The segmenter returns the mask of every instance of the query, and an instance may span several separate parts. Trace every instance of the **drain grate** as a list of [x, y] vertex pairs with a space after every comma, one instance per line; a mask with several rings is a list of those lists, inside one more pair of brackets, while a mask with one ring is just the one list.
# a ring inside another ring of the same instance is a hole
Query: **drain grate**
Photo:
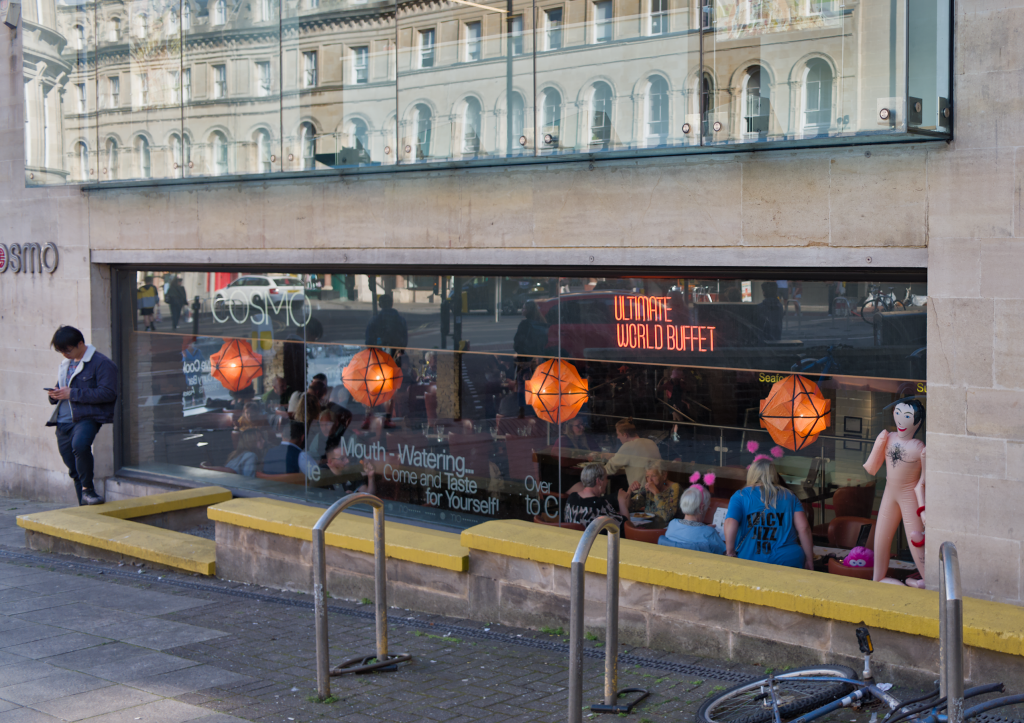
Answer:
[[[389, 614], [388, 623], [415, 629], [445, 631], [454, 636], [497, 642], [548, 651], [569, 654], [569, 644], [478, 629], [465, 626], [436, 624], [414, 618], [404, 617]], [[753, 679], [749, 676], [725, 669], [681, 663], [629, 654], [619, 654], [619, 665], [634, 665], [648, 669], [739, 684]], [[231, 596], [239, 598], [288, 606], [313, 611], [313, 602], [177, 579], [163, 575], [161, 580], [149, 574], [145, 582], [155, 585], [166, 585], [185, 589]], [[0, 558], [12, 559], [132, 580], [139, 583], [140, 574], [119, 569], [55, 559], [49, 557], [0, 549]], [[338, 606], [328, 606], [329, 612], [372, 621], [375, 617], [373, 612]], [[597, 648], [583, 648], [584, 657], [603, 660], [605, 656], [604, 650]], [[993, 717], [988, 723], [1005, 723]]]

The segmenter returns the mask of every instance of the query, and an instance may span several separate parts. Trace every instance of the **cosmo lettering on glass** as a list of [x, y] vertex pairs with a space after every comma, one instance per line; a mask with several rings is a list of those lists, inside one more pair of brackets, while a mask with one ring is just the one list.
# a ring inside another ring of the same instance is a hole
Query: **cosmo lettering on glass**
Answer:
[[44, 245], [38, 243], [14, 244], [9, 245], [0, 243], [0, 274], [8, 272], [15, 274], [21, 273], [40, 274], [46, 273], [51, 274], [56, 271], [59, 261], [59, 252], [56, 244], [51, 242]]
[[714, 351], [716, 327], [708, 326], [680, 325], [673, 322], [669, 296], [635, 296], [617, 295], [614, 300], [617, 346], [621, 348], [694, 352], [706, 353]]

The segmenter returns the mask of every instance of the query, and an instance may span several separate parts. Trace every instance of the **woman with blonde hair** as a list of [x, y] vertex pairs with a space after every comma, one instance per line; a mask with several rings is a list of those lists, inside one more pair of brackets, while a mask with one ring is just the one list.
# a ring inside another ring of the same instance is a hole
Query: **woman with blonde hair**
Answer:
[[813, 570], [813, 553], [811, 529], [799, 499], [792, 493], [780, 486], [778, 474], [772, 460], [759, 459], [748, 468], [746, 487], [733, 495], [730, 502], [724, 528], [727, 555], [744, 559]]
[[226, 461], [225, 466], [246, 477], [254, 477], [260, 463], [266, 444], [266, 438], [263, 432], [253, 427], [242, 431], [239, 435], [238, 445]]
[[681, 492], [681, 487], [678, 483], [668, 480], [667, 472], [661, 460], [649, 460], [645, 467], [645, 477], [643, 482], [639, 481], [634, 482], [629, 485], [629, 492], [634, 495], [639, 492], [645, 499], [645, 511], [667, 521], [673, 519], [676, 515]]

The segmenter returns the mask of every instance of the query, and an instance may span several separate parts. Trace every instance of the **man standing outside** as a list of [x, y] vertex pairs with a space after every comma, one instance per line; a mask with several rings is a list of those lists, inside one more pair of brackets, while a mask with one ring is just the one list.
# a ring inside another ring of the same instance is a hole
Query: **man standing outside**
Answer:
[[102, 424], [113, 422], [114, 410], [118, 392], [118, 369], [111, 360], [86, 343], [79, 329], [69, 326], [60, 326], [53, 337], [50, 345], [65, 357], [59, 368], [56, 388], [47, 388], [50, 403], [57, 406], [46, 426], [55, 426], [59, 451], [73, 481], [80, 505], [102, 504], [105, 500], [96, 493], [94, 486], [94, 462], [92, 444]]
[[137, 294], [139, 313], [144, 323], [144, 330], [156, 331], [155, 326], [155, 314], [160, 300], [158, 290], [153, 284], [154, 277], [151, 275], [144, 276], [144, 284], [138, 289]]

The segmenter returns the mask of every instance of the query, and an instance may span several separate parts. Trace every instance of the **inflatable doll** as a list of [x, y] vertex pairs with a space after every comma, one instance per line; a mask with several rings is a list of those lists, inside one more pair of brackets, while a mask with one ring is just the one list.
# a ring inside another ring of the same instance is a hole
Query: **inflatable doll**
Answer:
[[892, 540], [901, 520], [911, 545], [911, 553], [921, 579], [907, 581], [911, 586], [924, 587], [925, 443], [915, 438], [925, 418], [924, 406], [915, 398], [906, 398], [895, 402], [894, 409], [895, 432], [883, 431], [878, 435], [871, 453], [863, 466], [869, 474], [876, 475], [884, 461], [887, 471], [886, 485], [879, 509], [874, 538], [874, 549], [882, 554], [875, 554], [873, 580], [894, 584], [902, 584], [897, 580], [886, 577]]

